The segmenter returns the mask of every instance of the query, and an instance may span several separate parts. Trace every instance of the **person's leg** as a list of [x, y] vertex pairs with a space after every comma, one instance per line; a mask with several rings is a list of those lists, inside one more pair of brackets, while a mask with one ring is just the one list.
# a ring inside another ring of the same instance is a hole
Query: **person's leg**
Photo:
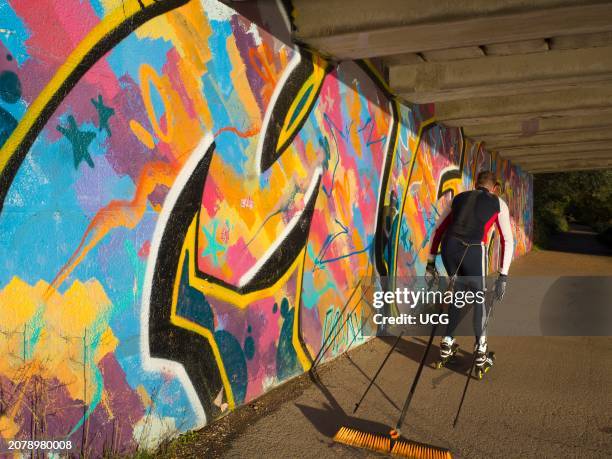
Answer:
[[486, 275], [488, 269], [486, 247], [482, 244], [470, 248], [469, 260], [464, 266], [465, 279], [468, 285], [469, 290], [473, 292], [475, 297], [475, 301], [472, 306], [473, 308], [473, 325], [475, 340], [475, 352], [477, 352], [476, 365], [480, 367], [486, 363], [487, 346], [486, 331], [488, 314], [484, 297], [486, 290]]
[[[484, 300], [484, 295], [486, 292], [486, 278], [488, 266], [487, 267], [488, 262], [485, 244], [475, 247], [476, 250], [481, 259], [480, 263], [480, 267], [474, 266], [474, 274], [471, 285], [472, 289], [476, 296], [476, 301], [474, 304], [473, 323], [475, 339], [479, 342], [486, 342], [486, 327], [487, 315], [486, 304]], [[482, 297], [482, 301], [477, 300]]]
[[[462, 312], [462, 308], [455, 306], [455, 304], [449, 304], [448, 307], [448, 313], [449, 319], [448, 324], [446, 330], [446, 336], [454, 337], [454, 334], [463, 316]], [[457, 294], [457, 292], [465, 292], [466, 287], [460, 279], [456, 279], [453, 289], [454, 294]]]
[[[455, 295], [457, 300], [459, 294], [463, 294], [463, 308], [452, 307], [449, 311], [449, 325], [447, 334], [452, 335], [461, 320], [468, 311], [468, 308], [472, 307], [474, 334], [477, 342], [482, 343], [486, 351], [485, 325], [486, 327], [486, 310], [484, 302], [479, 300], [484, 294], [486, 266], [486, 253], [483, 244], [476, 243], [469, 246], [463, 255], [456, 282]], [[470, 297], [466, 296], [470, 292]]]
[[487, 319], [486, 303], [484, 302], [474, 303], [474, 314], [473, 318], [474, 322], [474, 330], [476, 341], [475, 346], [475, 350], [477, 353], [476, 366], [481, 367], [485, 364], [487, 356], [487, 349], [488, 349], [486, 333]]
[[473, 319], [474, 333], [476, 341], [481, 344], [486, 344], [486, 333], [487, 311], [485, 302], [478, 302], [480, 301], [474, 303], [473, 308], [474, 308]]
[[[442, 242], [442, 260], [450, 282], [450, 278], [459, 274], [461, 268], [462, 260], [466, 247], [457, 238], [447, 237]], [[448, 308], [449, 321], [446, 328], [445, 336], [442, 338], [440, 346], [440, 358], [444, 360], [448, 359], [454, 352], [456, 348], [454, 337], [454, 333], [461, 319], [461, 310], [451, 303]], [[460, 281], [455, 281], [453, 287], [454, 291], [463, 288]]]
[[[480, 244], [474, 245], [470, 244], [469, 246], [455, 238], [452, 242], [450, 240], [447, 249], [447, 255], [442, 257], [449, 274], [453, 273], [457, 275], [455, 280], [453, 289], [455, 297], [460, 299], [461, 295], [465, 298], [466, 293], [481, 288], [482, 264], [481, 248]], [[464, 302], [452, 305], [449, 309], [449, 323], [447, 327], [447, 335], [452, 336], [457, 327], [468, 310], [470, 305]]]

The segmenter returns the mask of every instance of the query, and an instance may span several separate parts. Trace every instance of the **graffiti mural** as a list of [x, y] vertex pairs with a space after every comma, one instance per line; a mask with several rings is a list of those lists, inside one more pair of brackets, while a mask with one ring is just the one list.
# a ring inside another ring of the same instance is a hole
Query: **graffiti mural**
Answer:
[[368, 290], [371, 280], [389, 274], [413, 277], [423, 272], [431, 231], [442, 202], [471, 185], [478, 170], [495, 170], [512, 213], [517, 256], [531, 249], [531, 177], [463, 136], [460, 129], [435, 124], [433, 106], [405, 106], [393, 98], [374, 64], [367, 62], [332, 63], [285, 40], [288, 14], [278, 5], [278, 31], [263, 29], [217, 0], [0, 0], [0, 348], [4, 356], [0, 361], [0, 448], [10, 439], [70, 439], [76, 451], [120, 453], [155, 445], [168, 436], [201, 426], [302, 372], [365, 341], [376, 330], [367, 330]]

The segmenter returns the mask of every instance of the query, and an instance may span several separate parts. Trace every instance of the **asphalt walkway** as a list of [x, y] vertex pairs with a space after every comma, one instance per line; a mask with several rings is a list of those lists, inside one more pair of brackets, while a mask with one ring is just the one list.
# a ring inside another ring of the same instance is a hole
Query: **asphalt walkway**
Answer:
[[[403, 429], [409, 439], [450, 449], [455, 457], [481, 458], [576, 457], [610, 457], [612, 447], [612, 338], [569, 336], [490, 336], [489, 342], [497, 357], [497, 364], [483, 381], [472, 380], [458, 427], [451, 427], [472, 355], [461, 352], [458, 360], [448, 368], [433, 370], [433, 363], [438, 352], [437, 345], [432, 349]], [[340, 426], [346, 425], [384, 434], [395, 423], [426, 343], [424, 338], [403, 339], [355, 416], [351, 414], [354, 405], [392, 343], [394, 338], [374, 339], [325, 365], [318, 372], [318, 380], [304, 375], [278, 388], [194, 435], [193, 441], [173, 453], [182, 457], [277, 458], [375, 457], [380, 455], [334, 443], [331, 439]], [[511, 272], [512, 278], [542, 279], [525, 286], [510, 288], [507, 297], [495, 313], [494, 324], [515, 319], [510, 328], [513, 333], [525, 326], [525, 335], [538, 335], [541, 330], [541, 319], [550, 302], [550, 286], [569, 278], [575, 281], [561, 283], [560, 289], [586, 289], [605, 283], [603, 276], [612, 276], [612, 256], [593, 249], [594, 235], [578, 234], [585, 253], [572, 253], [555, 250], [531, 252], [514, 263]], [[579, 309], [586, 306], [570, 294], [569, 305]], [[463, 349], [471, 349], [473, 338], [460, 338]], [[520, 319], [507, 311], [521, 307]], [[576, 243], [571, 234], [562, 236]], [[574, 320], [566, 315], [563, 320]]]

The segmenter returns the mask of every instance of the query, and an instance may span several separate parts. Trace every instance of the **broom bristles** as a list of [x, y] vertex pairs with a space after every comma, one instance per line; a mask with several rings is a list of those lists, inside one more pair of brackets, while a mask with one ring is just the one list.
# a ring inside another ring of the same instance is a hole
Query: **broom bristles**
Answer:
[[351, 446], [368, 449], [379, 452], [389, 453], [391, 449], [390, 439], [379, 435], [363, 432], [345, 427], [341, 427], [335, 436], [334, 441]]
[[391, 440], [388, 436], [369, 433], [346, 427], [341, 427], [334, 437], [335, 442], [342, 443], [351, 446], [368, 449], [374, 451], [384, 453], [389, 453], [395, 456], [418, 459], [453, 459], [448, 450], [401, 440], [395, 441], [392, 449], [391, 444]]

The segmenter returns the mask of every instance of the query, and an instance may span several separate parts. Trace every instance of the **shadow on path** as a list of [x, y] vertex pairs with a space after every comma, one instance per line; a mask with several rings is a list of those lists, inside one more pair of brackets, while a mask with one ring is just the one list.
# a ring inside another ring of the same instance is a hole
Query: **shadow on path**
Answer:
[[[319, 389], [326, 399], [322, 407], [316, 407], [298, 403], [293, 403], [301, 412], [306, 419], [316, 428], [319, 433], [329, 438], [333, 438], [341, 427], [346, 427], [358, 430], [364, 433], [388, 437], [392, 426], [384, 423], [378, 422], [347, 414], [315, 372], [309, 372], [310, 378], [314, 385]], [[415, 441], [401, 434], [400, 440], [413, 442]], [[361, 451], [365, 453], [376, 454], [366, 449]], [[431, 447], [431, 445], [416, 442], [423, 446]]]
[[552, 251], [574, 253], [594, 255], [605, 256], [612, 256], [612, 247], [606, 246], [597, 239], [597, 233], [593, 231], [590, 227], [583, 225], [571, 224], [569, 231], [557, 234], [552, 236], [546, 249]]
[[379, 435], [387, 435], [389, 432], [389, 426], [379, 423], [349, 415], [342, 408], [328, 389], [315, 372], [310, 372], [309, 375], [311, 380], [314, 384], [324, 396], [326, 400], [321, 407], [315, 407], [297, 403], [295, 405], [316, 429], [322, 434], [329, 438], [333, 438], [340, 428], [344, 426]]
[[[311, 372], [310, 377], [313, 382], [326, 399], [322, 407], [314, 407], [298, 403], [294, 404], [320, 433], [328, 437], [333, 437], [340, 427], [344, 426], [382, 435], [388, 434], [389, 426], [350, 415], [344, 411], [324, 383], [320, 380], [315, 372]], [[438, 374], [431, 383], [434, 389], [443, 381], [455, 373], [465, 376], [470, 368], [472, 361], [472, 353], [460, 349], [456, 357], [449, 362], [445, 368], [438, 370]], [[427, 340], [420, 337], [407, 337], [399, 341], [394, 351], [416, 363], [420, 362], [427, 345]], [[434, 369], [439, 355], [439, 346], [431, 345], [425, 364], [430, 369]], [[400, 413], [400, 408], [389, 396], [382, 387], [375, 382], [373, 386], [381, 396], [395, 408], [396, 412]], [[368, 384], [375, 373], [369, 376], [350, 356], [346, 355], [348, 362], [365, 377]], [[407, 395], [414, 373], [407, 375], [405, 391]], [[380, 337], [390, 347], [395, 341], [395, 337]], [[356, 400], [361, 396], [361, 392], [354, 394]], [[385, 379], [382, 373], [378, 379]], [[362, 387], [365, 391], [367, 383]], [[394, 371], [389, 366], [388, 371]], [[425, 383], [421, 381], [419, 385]]]

